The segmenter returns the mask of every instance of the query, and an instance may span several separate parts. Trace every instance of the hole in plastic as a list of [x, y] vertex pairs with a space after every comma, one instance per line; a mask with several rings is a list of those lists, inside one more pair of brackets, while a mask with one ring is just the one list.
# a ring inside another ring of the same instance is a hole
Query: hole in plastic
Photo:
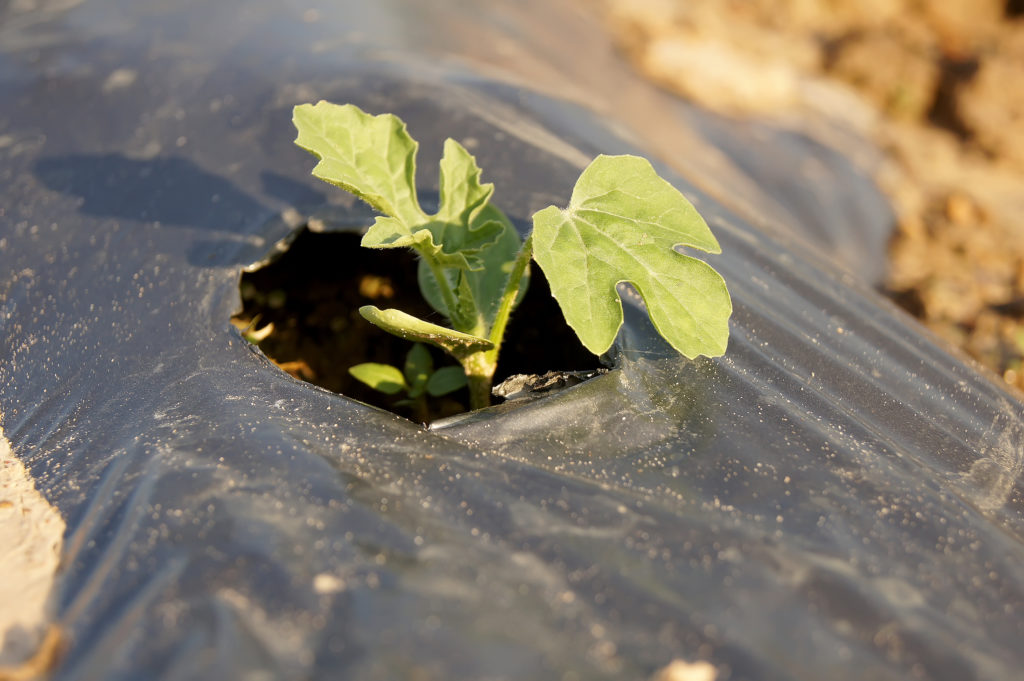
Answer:
[[[416, 413], [410, 406], [398, 404], [404, 396], [382, 394], [350, 376], [349, 367], [370, 361], [402, 368], [411, 343], [375, 327], [360, 316], [357, 309], [364, 305], [398, 309], [431, 322], [446, 325], [447, 321], [423, 300], [416, 279], [416, 257], [404, 249], [380, 250], [361, 248], [358, 232], [314, 232], [304, 226], [298, 231], [282, 255], [241, 275], [240, 288], [243, 309], [231, 322], [272, 361], [292, 376], [415, 420], [432, 420], [467, 411], [468, 399], [465, 388], [438, 398], [430, 398], [428, 414]], [[495, 384], [514, 374], [543, 374], [549, 371], [585, 371], [601, 367], [597, 358], [586, 350], [566, 324], [539, 268], [533, 267], [529, 292], [511, 317], [500, 356]], [[457, 363], [437, 348], [429, 347], [436, 369]]]

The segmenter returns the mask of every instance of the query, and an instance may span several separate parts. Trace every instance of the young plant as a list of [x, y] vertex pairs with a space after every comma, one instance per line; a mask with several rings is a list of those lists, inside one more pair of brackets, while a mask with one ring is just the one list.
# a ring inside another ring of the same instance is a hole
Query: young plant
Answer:
[[531, 258], [541, 267], [567, 322], [587, 349], [600, 356], [610, 348], [624, 319], [617, 285], [627, 281], [640, 292], [654, 327], [672, 347], [688, 358], [723, 355], [727, 344], [732, 303], [723, 278], [706, 263], [676, 251], [679, 245], [719, 254], [720, 246], [689, 200], [656, 173], [647, 160], [633, 156], [598, 156], [580, 175], [567, 208], [549, 206], [533, 215], [533, 229], [523, 242], [504, 213], [490, 202], [494, 185], [481, 183], [475, 159], [456, 140], [446, 139], [440, 166], [440, 198], [438, 211], [430, 216], [420, 207], [415, 184], [416, 144], [400, 119], [390, 114], [373, 116], [350, 104], [341, 106], [323, 101], [294, 107], [293, 121], [298, 131], [296, 144], [320, 158], [312, 174], [353, 193], [381, 213], [362, 238], [364, 248], [412, 248], [420, 257], [418, 275], [421, 291], [429, 304], [452, 324], [447, 328], [394, 309], [360, 308], [360, 314], [372, 323], [400, 337], [441, 347], [461, 363], [469, 386], [471, 408], [487, 407], [498, 357], [510, 313], [524, 294]]
[[388, 395], [394, 395], [404, 392], [407, 397], [396, 402], [396, 406], [409, 406], [413, 411], [417, 419], [424, 422], [428, 421], [428, 408], [425, 396], [442, 397], [467, 385], [467, 377], [460, 366], [448, 366], [435, 370], [432, 358], [428, 349], [422, 343], [415, 343], [408, 353], [402, 370], [390, 365], [378, 363], [361, 363], [350, 368], [349, 373], [358, 380], [376, 390]]

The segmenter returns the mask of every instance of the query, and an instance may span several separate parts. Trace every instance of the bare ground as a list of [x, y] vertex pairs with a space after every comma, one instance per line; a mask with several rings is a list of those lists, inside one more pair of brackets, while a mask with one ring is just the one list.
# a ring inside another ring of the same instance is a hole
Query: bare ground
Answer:
[[0, 627], [0, 681], [25, 681], [39, 677], [48, 670], [59, 653], [61, 645], [60, 631], [52, 622], [51, 592], [55, 573], [58, 568], [65, 525], [59, 514], [36, 490], [32, 478], [20, 461], [13, 456], [8, 442], [0, 428], [0, 547]]
[[[618, 44], [639, 71], [668, 89], [712, 109], [735, 116], [774, 117], [805, 111], [841, 118], [879, 145], [888, 158], [875, 179], [892, 200], [898, 218], [890, 248], [884, 291], [933, 330], [1019, 389], [1024, 389], [1024, 43], [1024, 0], [947, 0], [939, 3], [910, 0], [866, 0], [854, 3], [825, 0], [604, 0], [600, 9]], [[825, 112], [825, 101], [849, 103]]]

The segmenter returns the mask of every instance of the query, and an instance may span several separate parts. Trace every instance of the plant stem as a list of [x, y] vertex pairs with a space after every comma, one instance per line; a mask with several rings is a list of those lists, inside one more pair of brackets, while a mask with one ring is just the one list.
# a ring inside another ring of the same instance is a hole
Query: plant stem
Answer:
[[487, 352], [481, 351], [472, 354], [464, 358], [461, 363], [466, 374], [470, 400], [470, 409], [474, 410], [490, 406], [490, 393], [496, 364], [488, 361]]
[[429, 423], [430, 420], [428, 404], [425, 398], [425, 395], [421, 394], [413, 400], [412, 409], [413, 415], [416, 421], [425, 424]]
[[483, 408], [490, 405], [491, 389], [500, 349], [508, 321], [519, 291], [523, 275], [532, 257], [532, 234], [524, 241], [510, 272], [489, 337], [494, 346], [491, 350], [475, 352], [461, 361], [466, 374], [470, 396], [470, 409]]
[[493, 324], [489, 338], [494, 345], [493, 349], [487, 351], [490, 360], [496, 364], [506, 327], [513, 307], [517, 299], [523, 276], [532, 257], [532, 234], [530, 234], [523, 243], [512, 268]]
[[[447, 279], [444, 274], [444, 268], [439, 265], [430, 257], [424, 256], [423, 259], [427, 264], [438, 285], [440, 291], [445, 304], [448, 309], [451, 320], [454, 326], [457, 322], [454, 318], [458, 310], [458, 304], [454, 293], [448, 283]], [[456, 325], [456, 330], [465, 331]]]

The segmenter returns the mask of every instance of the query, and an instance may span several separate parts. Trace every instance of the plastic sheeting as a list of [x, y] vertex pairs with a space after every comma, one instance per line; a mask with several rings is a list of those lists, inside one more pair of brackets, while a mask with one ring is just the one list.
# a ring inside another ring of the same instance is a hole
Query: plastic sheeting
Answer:
[[[1024, 665], [1024, 434], [1018, 398], [948, 353], [870, 289], [889, 222], [885, 202], [845, 156], [791, 132], [718, 119], [673, 101], [628, 76], [585, 15], [560, 2], [402, 3], [141, 2], [111, 1], [0, 4], [0, 412], [15, 451], [68, 522], [56, 613], [70, 640], [55, 679], [340, 678], [379, 679], [645, 679], [675, 659], [711, 661], [719, 679], [1011, 679]], [[736, 307], [727, 356], [691, 362], [672, 355], [631, 300], [614, 371], [551, 397], [453, 420], [433, 431], [289, 378], [246, 344], [230, 326], [241, 268], [263, 257], [291, 228], [283, 213], [352, 203], [309, 177], [310, 158], [291, 144], [290, 106], [320, 97], [402, 115], [421, 144], [421, 182], [429, 194], [443, 137], [470, 140], [501, 207], [522, 226], [534, 210], [566, 197], [581, 167], [596, 153], [643, 152], [699, 206], [724, 247], [714, 264], [728, 280]], [[798, 180], [797, 162], [810, 154], [825, 171]]]

